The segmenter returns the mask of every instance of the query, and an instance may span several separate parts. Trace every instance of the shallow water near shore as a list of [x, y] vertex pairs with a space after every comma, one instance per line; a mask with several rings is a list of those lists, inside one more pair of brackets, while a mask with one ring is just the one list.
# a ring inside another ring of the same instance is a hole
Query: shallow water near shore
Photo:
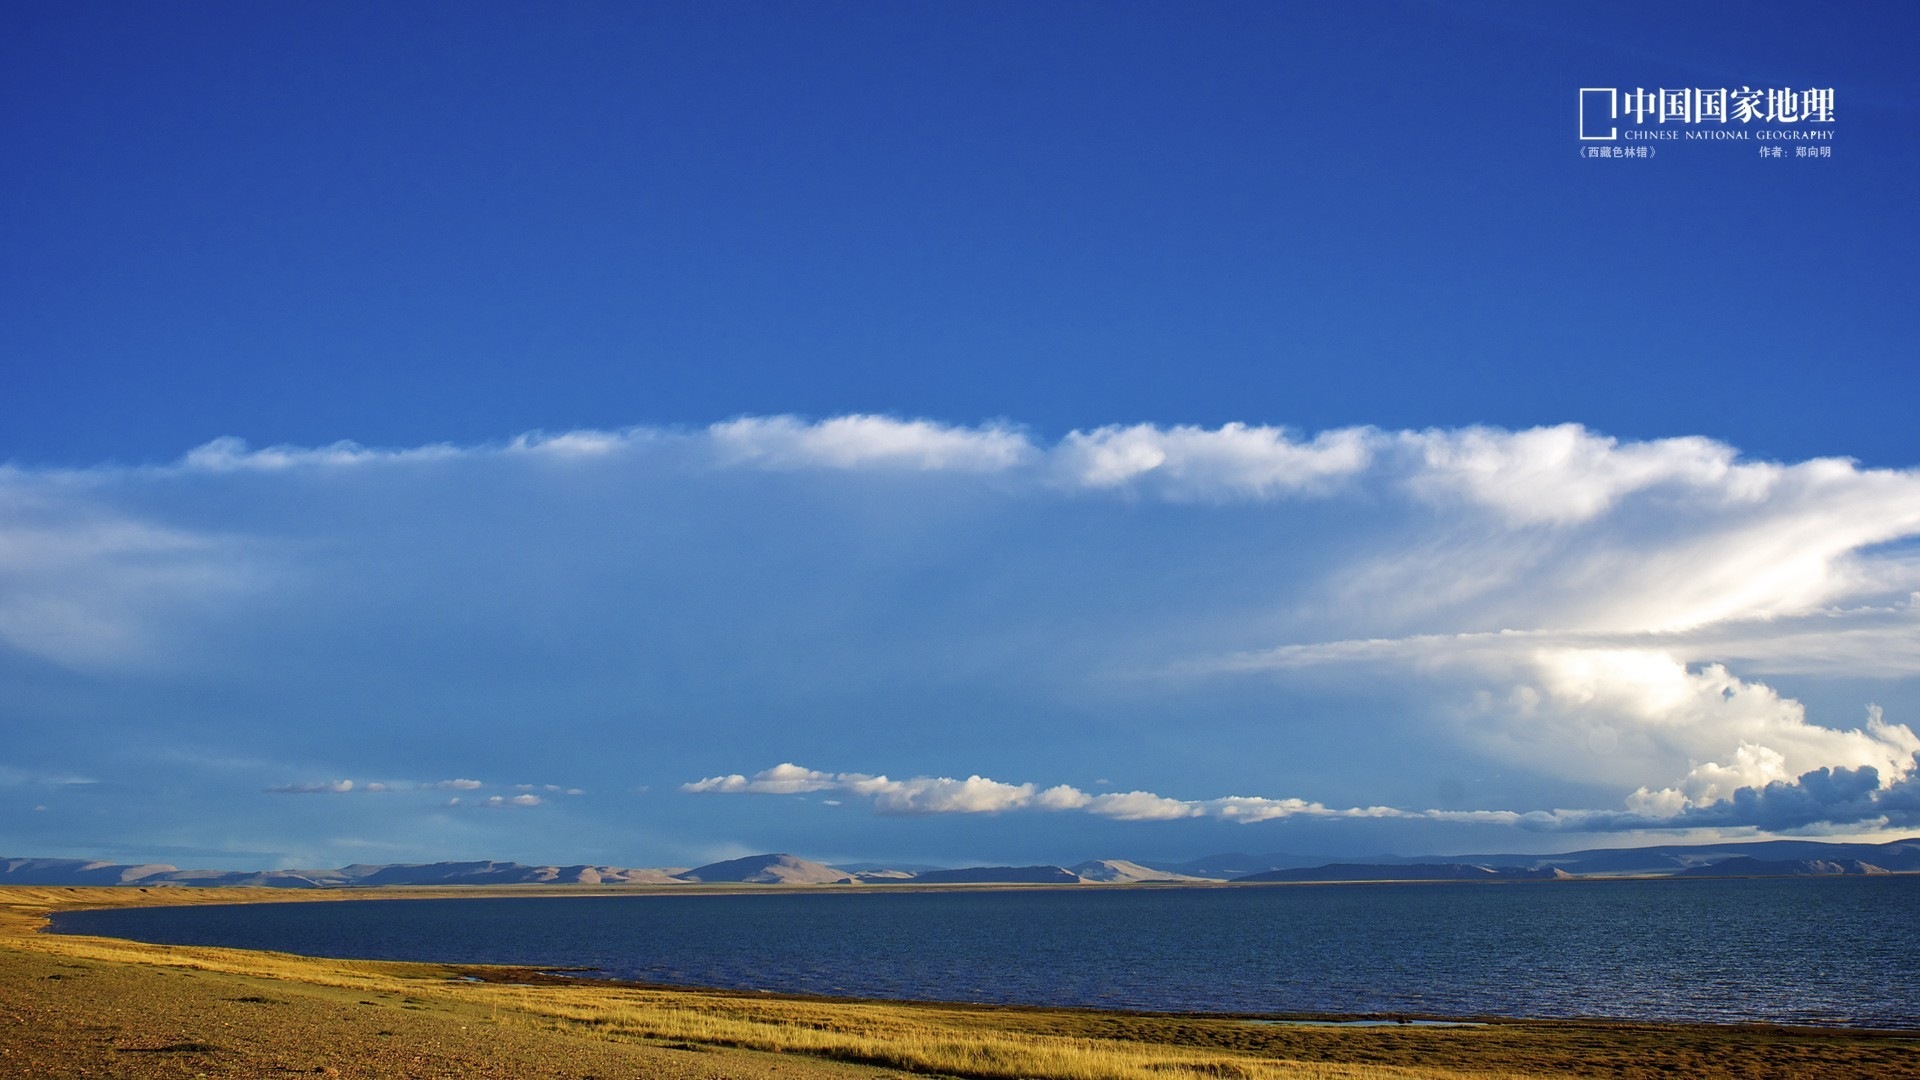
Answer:
[[1734, 1022], [1920, 1028], [1920, 877], [1198, 888], [1081, 888], [995, 891], [773, 890], [749, 894], [636, 894], [204, 906], [61, 913], [52, 930], [170, 944], [215, 945], [339, 957], [581, 968], [596, 976], [666, 984], [877, 998], [1260, 1014], [1369, 1013]]

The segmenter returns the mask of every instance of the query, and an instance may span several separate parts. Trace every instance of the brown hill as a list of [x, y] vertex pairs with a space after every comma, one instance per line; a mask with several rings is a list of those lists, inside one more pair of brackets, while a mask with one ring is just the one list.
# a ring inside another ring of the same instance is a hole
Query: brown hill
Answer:
[[1158, 870], [1127, 860], [1106, 859], [1087, 861], [1068, 868], [1084, 881], [1100, 883], [1178, 882], [1204, 881], [1208, 879], [1170, 871]]
[[839, 882], [850, 878], [849, 874], [825, 865], [788, 854], [765, 854], [718, 862], [695, 868], [677, 876], [677, 880], [691, 882], [773, 883], [778, 884], [823, 884]]

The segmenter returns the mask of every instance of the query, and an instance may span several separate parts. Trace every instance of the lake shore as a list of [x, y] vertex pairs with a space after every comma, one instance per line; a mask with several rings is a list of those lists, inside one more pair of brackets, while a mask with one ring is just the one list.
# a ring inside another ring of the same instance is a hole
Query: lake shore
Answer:
[[338, 960], [36, 933], [51, 913], [78, 908], [224, 903], [632, 893], [647, 886], [558, 886], [303, 890], [13, 886], [0, 889], [0, 1076], [254, 1076], [285, 1072], [346, 1076], [879, 1078], [910, 1073], [975, 1077], [1156, 1078], [1190, 1076], [1262, 1078], [1511, 1077], [1559, 1076], [1920, 1077], [1920, 1040], [1912, 1034], [1779, 1027], [1498, 1020], [1479, 1027], [1355, 1027], [1262, 1023], [1243, 1018], [841, 1000], [623, 985], [553, 976], [531, 969]]

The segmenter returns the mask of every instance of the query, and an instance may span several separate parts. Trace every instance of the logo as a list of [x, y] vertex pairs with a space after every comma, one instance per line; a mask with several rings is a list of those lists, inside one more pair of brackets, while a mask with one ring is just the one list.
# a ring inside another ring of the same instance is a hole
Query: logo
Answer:
[[1616, 141], [1623, 139], [1747, 139], [1749, 125], [1790, 125], [1792, 130], [1763, 130], [1762, 139], [1832, 139], [1832, 130], [1809, 126], [1834, 124], [1834, 88], [1741, 88], [1645, 88], [1583, 87], [1578, 89], [1578, 137], [1581, 142]]

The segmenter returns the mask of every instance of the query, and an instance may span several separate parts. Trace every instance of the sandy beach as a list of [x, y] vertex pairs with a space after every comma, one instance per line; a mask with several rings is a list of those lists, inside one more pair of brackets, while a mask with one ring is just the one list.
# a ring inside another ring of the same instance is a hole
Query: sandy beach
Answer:
[[36, 932], [54, 910], [126, 905], [499, 895], [495, 889], [307, 891], [14, 887], [0, 892], [0, 1077], [158, 1077], [312, 1075], [371, 1077], [873, 1077], [921, 1074], [979, 1077], [1339, 1077], [1920, 1077], [1920, 1038], [1906, 1034], [1748, 1026], [1503, 1022], [1477, 1027], [1349, 1027], [1256, 1023], [1241, 1019], [1067, 1010], [846, 1001], [586, 983], [519, 969], [330, 960], [234, 950], [161, 946]]

